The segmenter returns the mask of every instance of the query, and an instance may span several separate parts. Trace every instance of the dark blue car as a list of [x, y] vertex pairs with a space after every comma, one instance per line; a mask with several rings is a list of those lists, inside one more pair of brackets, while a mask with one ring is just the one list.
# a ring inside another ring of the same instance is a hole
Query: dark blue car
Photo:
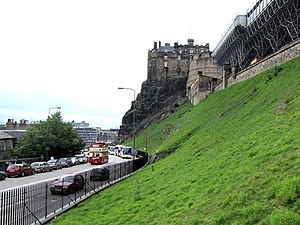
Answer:
[[5, 180], [6, 176], [7, 176], [5, 172], [4, 171], [0, 171], [0, 180]]

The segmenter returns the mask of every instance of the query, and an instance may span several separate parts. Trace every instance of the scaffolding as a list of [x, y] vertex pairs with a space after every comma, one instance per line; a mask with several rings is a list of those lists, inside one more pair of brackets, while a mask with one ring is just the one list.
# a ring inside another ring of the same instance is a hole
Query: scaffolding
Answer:
[[249, 10], [245, 16], [247, 22], [245, 26], [241, 23], [234, 22], [227, 33], [214, 50], [212, 55], [216, 60], [217, 64], [221, 66], [225, 64], [236, 65], [239, 71], [247, 67], [251, 64], [277, 51], [284, 46], [299, 39], [300, 35], [300, 0], [258, 0], [254, 6]]

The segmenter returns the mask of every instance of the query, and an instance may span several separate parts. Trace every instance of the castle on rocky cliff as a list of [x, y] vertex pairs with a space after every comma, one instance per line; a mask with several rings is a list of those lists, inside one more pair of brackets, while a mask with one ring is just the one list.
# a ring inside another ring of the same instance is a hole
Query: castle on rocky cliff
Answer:
[[[148, 80], [163, 80], [183, 78], [187, 78], [186, 89], [186, 95], [192, 104], [196, 104], [210, 92], [214, 91], [214, 88], [220, 84], [222, 80], [223, 72], [224, 68], [218, 66], [212, 57], [208, 42], [204, 45], [194, 45], [194, 39], [188, 39], [186, 44], [184, 45], [176, 43], [172, 46], [168, 43], [161, 47], [161, 42], [157, 47], [157, 42], [154, 42], [154, 48], [148, 52]], [[231, 72], [231, 70], [227, 70], [227, 74]]]
[[162, 46], [160, 41], [158, 47], [156, 42], [154, 42], [154, 48], [148, 52], [148, 75], [147, 79], [150, 81], [159, 80], [161, 81], [166, 80], [182, 78], [187, 78], [186, 89], [186, 94], [192, 104], [196, 104], [209, 93], [213, 91], [215, 87], [221, 83], [222, 72], [222, 68], [218, 66], [212, 57], [208, 42], [204, 45], [194, 45], [194, 39], [188, 39], [186, 44], [184, 45], [176, 43], [172, 47], [169, 42]]
[[131, 109], [127, 111], [122, 120], [119, 135], [122, 139], [126, 139], [133, 129], [133, 125], [134, 107], [136, 111], [136, 115], [137, 132], [148, 125], [150, 121], [166, 116], [175, 106], [179, 104], [178, 101], [188, 98], [192, 104], [196, 104], [209, 93], [213, 91], [215, 87], [221, 83], [222, 69], [216, 64], [211, 55], [209, 44], [201, 45], [195, 45], [193, 39], [188, 39], [186, 45], [175, 43], [172, 47], [169, 43], [165, 43], [162, 47], [161, 42], [154, 42], [153, 49], [148, 51], [148, 57], [147, 80], [142, 85], [141, 91], [138, 95], [135, 102], [132, 103]]

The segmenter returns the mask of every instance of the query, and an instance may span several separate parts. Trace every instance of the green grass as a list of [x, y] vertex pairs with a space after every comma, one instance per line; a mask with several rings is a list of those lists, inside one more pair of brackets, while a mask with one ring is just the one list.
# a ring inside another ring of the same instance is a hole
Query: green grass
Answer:
[[[226, 89], [210, 95], [194, 107], [187, 103], [163, 121], [153, 124], [147, 129], [148, 143], [148, 149], [150, 153], [165, 151], [172, 152], [169, 156], [120, 183], [108, 189], [80, 204], [75, 208], [53, 220], [51, 224], [148, 224], [261, 224], [300, 224], [300, 78], [300, 57], [278, 67], [268, 70], [253, 78], [236, 84]], [[145, 146], [145, 132], [139, 136], [139, 146]]]

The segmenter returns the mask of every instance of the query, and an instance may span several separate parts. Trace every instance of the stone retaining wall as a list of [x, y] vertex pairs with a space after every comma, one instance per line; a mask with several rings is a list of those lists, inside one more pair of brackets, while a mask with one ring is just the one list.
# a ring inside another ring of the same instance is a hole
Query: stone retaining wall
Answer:
[[296, 57], [300, 56], [300, 40], [298, 40], [286, 46], [277, 52], [256, 63], [245, 69], [236, 74], [236, 78], [232, 77], [231, 76], [228, 80], [228, 86], [232, 85], [240, 81], [246, 80], [252, 77], [261, 72], [286, 62]]

